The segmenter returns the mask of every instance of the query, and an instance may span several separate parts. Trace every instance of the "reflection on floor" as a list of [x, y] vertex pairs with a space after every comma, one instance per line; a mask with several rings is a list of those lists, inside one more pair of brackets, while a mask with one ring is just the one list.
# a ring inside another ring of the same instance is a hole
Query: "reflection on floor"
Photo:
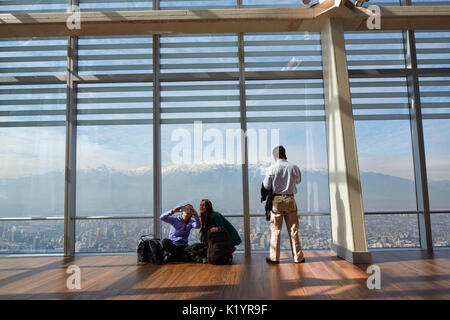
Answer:
[[[52, 257], [0, 257], [0, 299], [253, 299], [450, 299], [450, 250], [437, 250], [432, 254], [416, 251], [393, 251], [373, 252], [373, 262], [381, 268], [381, 290], [371, 290], [367, 288], [367, 265], [353, 265], [336, 257], [329, 251], [306, 252], [306, 264], [294, 264], [289, 254], [283, 254], [280, 265], [269, 265], [264, 261], [266, 254], [254, 253], [249, 259], [242, 254], [235, 254], [233, 265], [223, 266], [206, 265], [191, 263], [173, 263], [161, 266], [150, 264], [137, 264], [135, 255], [97, 256], [78, 256], [74, 258]], [[66, 281], [70, 275], [66, 271], [69, 265], [78, 265], [81, 271], [81, 289], [68, 290]]]

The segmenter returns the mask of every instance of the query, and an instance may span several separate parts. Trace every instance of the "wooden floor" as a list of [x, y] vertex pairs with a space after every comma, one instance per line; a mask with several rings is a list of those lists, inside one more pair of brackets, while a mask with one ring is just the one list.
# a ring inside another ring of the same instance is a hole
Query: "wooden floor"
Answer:
[[[264, 259], [266, 255], [254, 253], [248, 260], [243, 254], [235, 254], [233, 265], [223, 266], [206, 265], [191, 263], [173, 263], [160, 266], [149, 264], [137, 264], [135, 255], [97, 256], [78, 256], [74, 258], [52, 257], [24, 257], [0, 258], [0, 299], [228, 299], [450, 299], [450, 250], [436, 250], [433, 255], [420, 251], [393, 251], [373, 252], [373, 262], [381, 268], [381, 290], [368, 290], [366, 284], [368, 265], [354, 265], [335, 257], [330, 251], [305, 252], [306, 264], [293, 264], [289, 254], [283, 254], [280, 265], [268, 265]], [[81, 268], [81, 290], [69, 290], [66, 285], [67, 277], [66, 268], [73, 263]]]

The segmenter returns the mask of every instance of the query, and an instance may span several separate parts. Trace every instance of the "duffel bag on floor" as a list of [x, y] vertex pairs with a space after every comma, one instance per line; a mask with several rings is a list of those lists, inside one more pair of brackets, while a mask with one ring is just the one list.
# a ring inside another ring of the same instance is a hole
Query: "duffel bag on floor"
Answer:
[[232, 255], [228, 240], [227, 232], [221, 230], [216, 232], [208, 232], [208, 242], [207, 257], [208, 263], [217, 265], [232, 264]]

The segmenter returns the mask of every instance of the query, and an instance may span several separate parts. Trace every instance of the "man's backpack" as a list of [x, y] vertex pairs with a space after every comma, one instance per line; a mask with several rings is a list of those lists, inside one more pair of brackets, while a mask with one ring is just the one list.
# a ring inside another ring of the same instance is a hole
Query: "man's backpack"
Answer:
[[230, 246], [228, 241], [228, 237], [226, 231], [221, 230], [216, 232], [208, 232], [208, 240], [207, 257], [208, 263], [217, 265], [232, 264], [232, 255]]
[[164, 249], [160, 243], [159, 239], [155, 238], [151, 238], [150, 235], [143, 235], [140, 239], [137, 249], [137, 253], [138, 261], [143, 262], [148, 262], [155, 263], [160, 265], [163, 264]]

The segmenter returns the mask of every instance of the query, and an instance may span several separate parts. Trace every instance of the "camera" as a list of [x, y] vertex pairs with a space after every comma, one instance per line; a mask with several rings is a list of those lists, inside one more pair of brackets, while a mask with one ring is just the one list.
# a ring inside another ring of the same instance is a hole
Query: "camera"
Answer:
[[186, 205], [187, 206], [185, 206], [180, 210], [183, 212], [190, 213], [191, 212], [191, 208], [190, 207]]

